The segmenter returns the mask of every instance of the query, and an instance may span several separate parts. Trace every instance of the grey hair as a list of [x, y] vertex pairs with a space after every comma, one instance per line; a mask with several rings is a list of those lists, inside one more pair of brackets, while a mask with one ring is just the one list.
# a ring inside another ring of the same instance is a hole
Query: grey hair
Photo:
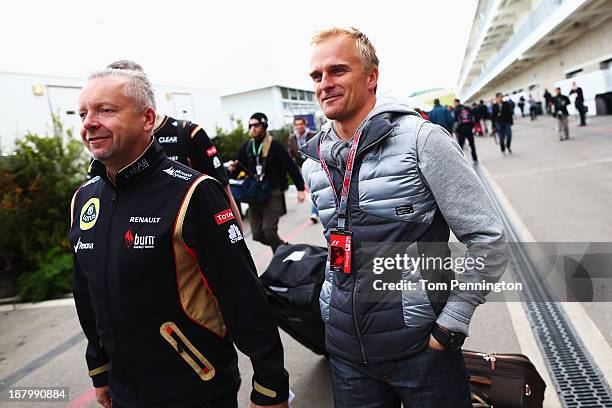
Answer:
[[136, 62], [132, 60], [118, 60], [108, 64], [106, 68], [128, 70], [140, 72], [144, 73], [144, 70], [142, 66]]
[[133, 100], [134, 104], [134, 111], [141, 112], [150, 107], [156, 110], [156, 106], [153, 87], [148, 78], [144, 73], [131, 70], [107, 68], [93, 72], [88, 79], [102, 78], [114, 76], [120, 76], [128, 79], [123, 91], [125, 96]]

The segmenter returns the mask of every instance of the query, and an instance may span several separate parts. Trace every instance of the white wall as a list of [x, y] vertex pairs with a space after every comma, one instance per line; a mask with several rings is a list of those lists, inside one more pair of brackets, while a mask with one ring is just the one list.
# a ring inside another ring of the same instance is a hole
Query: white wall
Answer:
[[246, 127], [252, 114], [256, 112], [262, 112], [268, 117], [269, 123], [269, 129], [275, 129], [283, 127], [285, 122], [282, 111], [282, 104], [280, 90], [277, 86], [265, 88], [221, 97], [222, 105], [227, 116], [233, 115], [237, 119], [241, 119]]
[[[85, 78], [71, 78], [30, 74], [8, 73], [0, 72], [0, 109], [2, 116], [0, 123], [0, 153], [6, 154], [14, 150], [14, 140], [24, 135], [29, 131], [43, 135], [53, 134], [51, 112], [58, 113], [66, 128], [71, 129], [77, 138], [81, 120], [78, 116], [78, 98], [80, 89], [85, 82]], [[215, 126], [228, 127], [230, 123], [223, 113], [220, 97], [216, 91], [198, 88], [189, 88], [154, 84], [158, 111], [173, 116], [178, 116], [177, 107], [188, 106], [187, 113], [186, 118], [203, 126], [209, 135], [215, 136]], [[43, 91], [41, 96], [34, 95], [32, 86], [40, 86]], [[182, 106], [177, 104], [177, 100], [185, 102]], [[188, 99], [191, 103], [186, 103]]]
[[[53, 77], [38, 75], [28, 75], [8, 73], [0, 73], [0, 111], [2, 111], [2, 119], [0, 123], [0, 151], [6, 153], [14, 150], [14, 142], [17, 137], [25, 135], [28, 131], [41, 134], [52, 134], [51, 106], [47, 87], [51, 86], [72, 87], [75, 91], [82, 86], [83, 79]], [[32, 89], [33, 85], [41, 85], [44, 95], [35, 96]], [[60, 107], [56, 105], [55, 110]], [[76, 110], [76, 101], [74, 108]]]
[[[562, 94], [569, 96], [572, 86], [575, 81], [577, 86], [582, 88], [584, 97], [584, 104], [588, 107], [588, 111], [587, 115], [596, 115], [596, 104], [595, 95], [612, 91], [612, 68], [605, 70], [599, 70], [585, 74], [579, 75], [573, 78], [562, 80], [555, 83], [555, 87], [560, 87]], [[574, 104], [574, 100], [575, 94], [569, 97], [572, 101], [572, 105], [568, 106], [568, 114], [573, 115], [578, 114]], [[554, 89], [550, 92], [554, 95]]]
[[[189, 120], [202, 126], [210, 137], [216, 136], [216, 127], [229, 128], [229, 119], [224, 113], [219, 93], [217, 91], [201, 88], [190, 88], [167, 85], [160, 85], [154, 84], [156, 97], [157, 109], [159, 112], [176, 118]], [[183, 113], [186, 109], [187, 113]]]

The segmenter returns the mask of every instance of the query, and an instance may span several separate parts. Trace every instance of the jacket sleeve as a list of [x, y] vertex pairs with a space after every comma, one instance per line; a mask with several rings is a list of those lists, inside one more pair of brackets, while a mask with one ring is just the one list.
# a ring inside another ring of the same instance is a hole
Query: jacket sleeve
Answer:
[[[493, 283], [499, 280], [504, 272], [508, 261], [506, 239], [503, 225], [485, 189], [477, 175], [468, 164], [459, 145], [436, 125], [424, 124], [420, 130], [417, 143], [419, 168], [436, 201], [439, 208], [450, 228], [459, 241], [467, 245], [465, 256], [465, 272], [455, 274], [455, 279], [462, 283], [466, 282], [475, 283], [484, 281]], [[467, 335], [469, 324], [477, 306], [485, 302], [486, 291], [452, 289], [447, 302], [436, 322], [454, 332], [459, 332]]]
[[94, 387], [102, 387], [108, 385], [108, 378], [107, 378], [110, 361], [106, 352], [103, 347], [98, 335], [96, 327], [96, 319], [90, 297], [88, 287], [88, 283], [79, 266], [75, 255], [73, 257], [73, 294], [80, 324], [84, 332], [88, 342], [86, 350], [86, 360], [89, 371], [89, 375], [93, 382]]
[[449, 109], [445, 108], [445, 114], [447, 118], [447, 122], [448, 126], [447, 131], [448, 129], [449, 133], [452, 133], [453, 126], [454, 120], [454, 116]]
[[294, 160], [298, 158], [299, 154], [297, 144], [297, 140], [295, 135], [291, 134], [288, 139], [287, 144], [288, 144], [287, 151], [290, 156]]
[[214, 215], [230, 210], [225, 194], [218, 182], [208, 179], [200, 183], [195, 190], [186, 213], [183, 228], [183, 235], [186, 245], [194, 250], [198, 257], [203, 277], [218, 301], [222, 315], [232, 340], [241, 352], [249, 356], [254, 370], [252, 384], [251, 401], [260, 405], [272, 405], [288, 400], [288, 374], [284, 368], [283, 348], [277, 327], [258, 279], [253, 261], [235, 219], [225, 217], [221, 220]]
[[229, 178], [236, 179], [241, 171], [243, 171], [243, 167], [241, 166], [246, 166], [248, 165], [247, 161], [246, 150], [247, 143], [243, 143], [239, 148], [235, 159], [241, 164], [236, 165], [236, 170], [232, 172], [228, 172], [229, 174]]
[[192, 142], [194, 147], [193, 161], [193, 168], [200, 172], [215, 178], [225, 187], [228, 183], [228, 177], [227, 172], [224, 167], [222, 159], [216, 147], [202, 127], [198, 126], [191, 131]]
[[284, 167], [289, 174], [295, 184], [298, 191], [304, 191], [304, 181], [302, 177], [301, 173], [296, 163], [282, 147], [282, 144], [278, 143], [278, 147], [277, 149], [279, 158], [282, 162], [282, 167]]
[[496, 127], [497, 113], [497, 106], [495, 103], [492, 108], [491, 120], [492, 124], [492, 128], [494, 128]]

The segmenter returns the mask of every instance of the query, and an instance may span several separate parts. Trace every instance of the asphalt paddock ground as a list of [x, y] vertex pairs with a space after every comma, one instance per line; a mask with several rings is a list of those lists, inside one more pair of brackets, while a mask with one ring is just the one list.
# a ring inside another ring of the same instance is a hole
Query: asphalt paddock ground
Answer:
[[[588, 118], [588, 126], [580, 129], [570, 120], [570, 141], [559, 143], [553, 119], [540, 117], [536, 123], [530, 123], [528, 118], [518, 119], [513, 131], [513, 155], [502, 156], [492, 138], [475, 138], [481, 163], [505, 195], [526, 229], [539, 241], [612, 241], [612, 224], [609, 220], [608, 209], [612, 201], [612, 117]], [[71, 401], [52, 403], [12, 402], [0, 401], [0, 407], [96, 407], [84, 359], [85, 344], [71, 299], [32, 305], [0, 305], [0, 390], [9, 387], [39, 387], [68, 386]], [[478, 308], [470, 326], [470, 336], [466, 341], [464, 349], [492, 352], [524, 353], [534, 360], [542, 374], [545, 370], [520, 303], [506, 303], [490, 302]], [[331, 378], [326, 359], [311, 352], [281, 331], [291, 388], [296, 396], [291, 407], [332, 407]], [[312, 225], [308, 220], [310, 203], [297, 204], [295, 190], [286, 193], [288, 214], [282, 217], [279, 225], [281, 236], [291, 242], [324, 245], [320, 224]], [[609, 303], [583, 304], [584, 309], [609, 344], [612, 338], [612, 309]], [[240, 407], [248, 406], [252, 371], [247, 356], [240, 355], [239, 362], [243, 383], [239, 393]], [[245, 238], [260, 272], [264, 270], [271, 257], [269, 248], [252, 241], [247, 228]], [[546, 407], [558, 407], [549, 379]]]

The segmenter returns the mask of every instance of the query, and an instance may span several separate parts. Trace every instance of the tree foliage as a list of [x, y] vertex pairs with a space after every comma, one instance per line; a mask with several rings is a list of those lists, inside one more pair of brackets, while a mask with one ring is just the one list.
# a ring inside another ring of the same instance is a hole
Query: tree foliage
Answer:
[[[225, 160], [232, 160], [236, 158], [240, 147], [245, 141], [250, 140], [250, 136], [241, 119], [237, 119], [231, 115], [230, 119], [231, 123], [231, 130], [225, 130], [219, 127], [216, 128], [216, 136], [214, 143], [224, 159]], [[291, 130], [290, 125], [279, 129], [269, 131], [273, 138], [279, 141], [286, 146]]]
[[221, 154], [224, 160], [234, 160], [237, 156], [239, 148], [245, 141], [250, 139], [247, 128], [246, 130], [241, 119], [237, 119], [232, 116], [230, 118], [231, 126], [231, 130], [225, 130], [219, 127], [216, 128], [216, 133], [217, 135], [214, 142], [218, 150]]
[[83, 180], [86, 173], [87, 161], [82, 144], [73, 137], [70, 130], [65, 132], [60, 122], [54, 117], [54, 136], [41, 136], [29, 133], [16, 142], [16, 152], [0, 160], [0, 253], [3, 269], [3, 275], [17, 278], [18, 293], [22, 299], [40, 300], [69, 292], [71, 287], [71, 252], [67, 237], [70, 221], [70, 202], [73, 194]]

